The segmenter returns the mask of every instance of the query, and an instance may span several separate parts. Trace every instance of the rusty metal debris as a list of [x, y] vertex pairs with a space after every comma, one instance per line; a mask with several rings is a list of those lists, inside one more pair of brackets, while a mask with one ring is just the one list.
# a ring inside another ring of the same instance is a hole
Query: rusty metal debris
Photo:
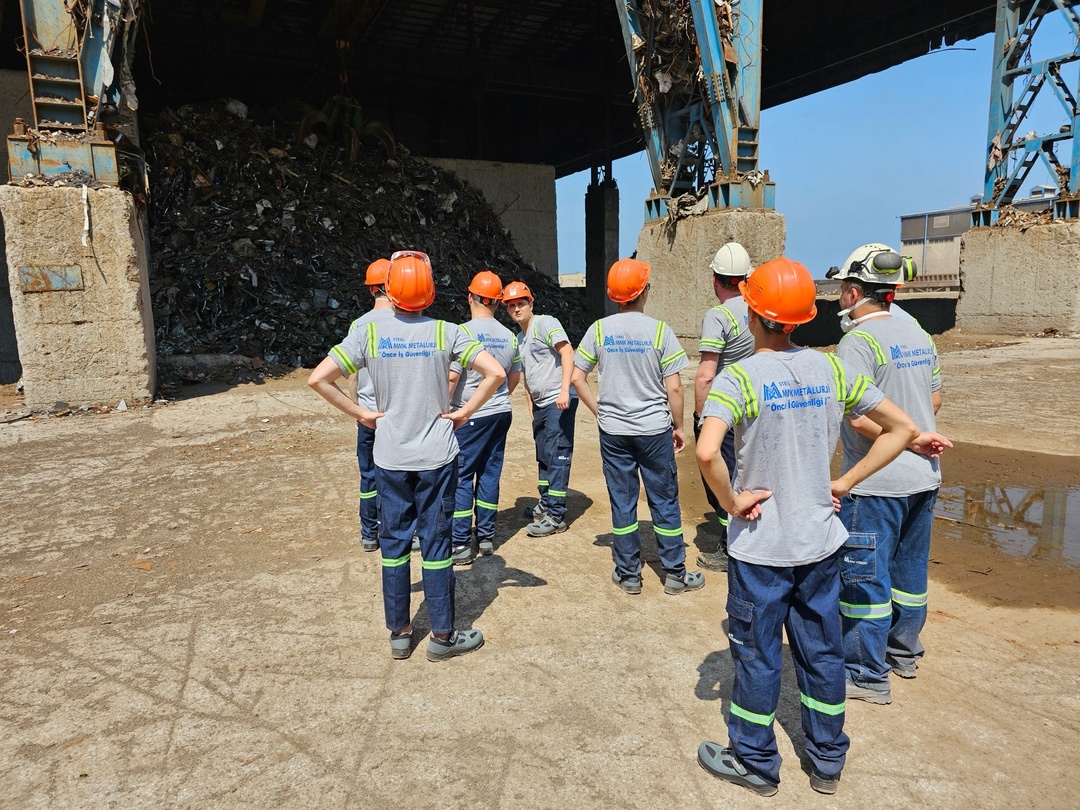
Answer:
[[401, 150], [393, 161], [379, 148], [366, 149], [354, 164], [346, 166], [340, 144], [317, 142], [314, 148], [295, 143], [295, 123], [242, 119], [221, 105], [187, 106], [143, 123], [152, 184], [150, 281], [158, 353], [165, 356], [229, 354], [263, 358], [268, 370], [317, 364], [346, 333], [352, 320], [370, 309], [372, 300], [362, 281], [368, 263], [400, 249], [421, 249], [431, 255], [439, 294], [429, 314], [456, 322], [467, 319], [466, 285], [476, 271], [490, 268], [504, 279], [524, 279], [538, 296], [537, 308], [558, 316], [575, 340], [589, 324], [585, 300], [524, 262], [499, 219], [479, 193], [459, 178]]
[[1012, 205], [1005, 205], [1000, 208], [994, 227], [1004, 227], [1019, 228], [1022, 232], [1033, 226], [1054, 223], [1053, 212], [1048, 208], [1041, 211], [1029, 211], [1016, 208]]

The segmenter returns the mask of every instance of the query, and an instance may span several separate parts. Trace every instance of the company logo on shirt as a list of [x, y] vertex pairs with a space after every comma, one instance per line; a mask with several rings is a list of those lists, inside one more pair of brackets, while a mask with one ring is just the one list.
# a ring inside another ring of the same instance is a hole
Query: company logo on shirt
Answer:
[[932, 365], [933, 351], [929, 348], [908, 349], [907, 344], [890, 345], [890, 358], [898, 369]]
[[509, 345], [509, 340], [505, 338], [480, 332], [476, 336], [477, 340], [486, 347], [489, 346], [496, 348], [503, 348]]
[[429, 357], [433, 356], [436, 346], [435, 341], [410, 341], [397, 337], [384, 337], [378, 339], [378, 357], [383, 358], [408, 358]]
[[644, 354], [652, 348], [652, 341], [645, 339], [639, 339], [629, 338], [618, 335], [604, 335], [603, 346], [606, 351], [613, 353], [633, 353]]
[[762, 385], [762, 399], [767, 405], [770, 411], [777, 412], [805, 408], [820, 408], [825, 406], [829, 400], [833, 389], [828, 385], [806, 386], [795, 386], [791, 381], [775, 381]]

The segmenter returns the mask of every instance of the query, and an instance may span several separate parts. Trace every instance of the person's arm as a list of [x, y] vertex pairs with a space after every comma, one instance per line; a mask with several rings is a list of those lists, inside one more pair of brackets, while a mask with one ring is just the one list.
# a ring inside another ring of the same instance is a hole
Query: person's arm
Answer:
[[570, 397], [569, 391], [571, 379], [574, 368], [574, 350], [569, 341], [563, 340], [555, 344], [555, 351], [560, 355], [562, 377], [559, 396], [556, 401], [556, 407], [560, 410], [568, 409]]
[[593, 413], [594, 417], [598, 417], [598, 403], [588, 383], [588, 373], [582, 369], [575, 366], [572, 373], [572, 383], [580, 401]]
[[683, 427], [684, 420], [683, 416], [684, 404], [682, 383], [679, 373], [664, 376], [663, 381], [668, 397], [668, 403], [672, 418], [673, 426], [673, 439], [675, 453], [681, 453], [685, 446], [685, 437]]
[[719, 359], [719, 353], [713, 352], [701, 352], [697, 373], [695, 378], [694, 397], [694, 413], [700, 414], [707, 398], [717, 371]]
[[451, 368], [449, 372], [449, 380], [448, 385], [450, 401], [452, 402], [454, 394], [461, 376], [461, 372], [454, 368]]
[[336, 385], [336, 381], [341, 377], [342, 373], [337, 364], [332, 358], [327, 357], [314, 369], [308, 379], [308, 385], [329, 403], [365, 426], [375, 428], [375, 420], [383, 416], [382, 412], [369, 411], [361, 407]]
[[492, 395], [506, 379], [506, 373], [501, 364], [490, 354], [485, 350], [480, 350], [471, 360], [470, 367], [483, 375], [483, 379], [468, 401], [459, 408], [447, 414], [443, 414], [443, 418], [453, 421], [455, 429], [465, 423]]
[[508, 394], [512, 394], [520, 382], [523, 373], [519, 371], [512, 371], [507, 373], [507, 380]]
[[[349, 375], [347, 383], [348, 395], [349, 399], [355, 403], [358, 399], [358, 373], [354, 373]], [[360, 424], [358, 420], [357, 424]]]
[[730, 473], [720, 451], [722, 441], [729, 428], [728, 424], [720, 418], [712, 416], [705, 418], [696, 445], [696, 456], [699, 468], [710, 489], [716, 496], [722, 508], [731, 515], [747, 520], [755, 520], [761, 516], [761, 502], [772, 496], [771, 491], [763, 490], [752, 492], [747, 490], [736, 494], [732, 488]]
[[908, 445], [919, 437], [920, 432], [908, 415], [897, 405], [887, 398], [883, 398], [877, 406], [865, 414], [880, 430], [866, 455], [853, 465], [845, 474], [831, 482], [835, 508], [839, 508], [839, 499], [848, 494], [853, 487], [894, 460]]
[[942, 397], [940, 389], [939, 389], [932, 392], [931, 397], [931, 401], [934, 414], [937, 414], [942, 404]]

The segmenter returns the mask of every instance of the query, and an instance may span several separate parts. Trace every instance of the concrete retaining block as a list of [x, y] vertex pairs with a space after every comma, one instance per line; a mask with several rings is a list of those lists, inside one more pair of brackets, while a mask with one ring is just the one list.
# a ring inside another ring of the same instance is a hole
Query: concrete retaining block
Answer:
[[747, 249], [754, 267], [783, 254], [786, 232], [784, 215], [769, 211], [715, 211], [679, 221], [672, 237], [668, 235], [661, 222], [646, 222], [638, 237], [637, 258], [652, 265], [651, 288], [647, 310], [648, 314], [667, 322], [679, 337], [699, 338], [702, 317], [706, 310], [717, 303], [712, 287], [710, 263], [717, 250], [728, 241], [737, 241]]
[[[25, 187], [0, 185], [0, 210], [4, 220], [12, 311], [23, 374], [25, 401], [30, 408], [50, 407], [58, 400], [74, 405], [117, 404], [122, 398], [129, 405], [153, 400], [156, 373], [155, 348], [148, 282], [145, 219], [128, 193], [115, 189], [88, 190], [85, 206], [81, 187]], [[85, 216], [89, 217], [88, 245], [83, 245]]]
[[958, 324], [969, 332], [1011, 334], [1030, 334], [1052, 329], [1062, 332], [1080, 332], [1080, 221], [1059, 221], [1045, 225], [1037, 225], [1026, 229], [998, 227], [975, 228], [964, 233], [960, 254], [961, 292], [956, 311]]

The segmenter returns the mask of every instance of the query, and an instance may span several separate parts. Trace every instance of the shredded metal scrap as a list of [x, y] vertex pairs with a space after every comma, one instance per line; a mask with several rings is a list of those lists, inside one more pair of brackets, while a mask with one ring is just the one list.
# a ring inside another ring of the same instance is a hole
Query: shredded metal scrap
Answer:
[[313, 366], [346, 334], [350, 322], [371, 307], [372, 300], [362, 281], [368, 263], [402, 248], [423, 250], [431, 256], [439, 294], [428, 314], [453, 321], [467, 320], [466, 287], [474, 272], [490, 268], [503, 278], [525, 280], [537, 296], [537, 307], [560, 318], [574, 339], [589, 325], [583, 291], [565, 290], [522, 260], [506, 231], [480, 193], [453, 175], [401, 150], [397, 159], [388, 161], [380, 148], [368, 149], [357, 163], [346, 167], [338, 144], [295, 145], [290, 124], [256, 123], [237, 117], [222, 105], [186, 107], [143, 125], [154, 194], [151, 211], [151, 288], [158, 354], [237, 354], [264, 359], [269, 366]]

